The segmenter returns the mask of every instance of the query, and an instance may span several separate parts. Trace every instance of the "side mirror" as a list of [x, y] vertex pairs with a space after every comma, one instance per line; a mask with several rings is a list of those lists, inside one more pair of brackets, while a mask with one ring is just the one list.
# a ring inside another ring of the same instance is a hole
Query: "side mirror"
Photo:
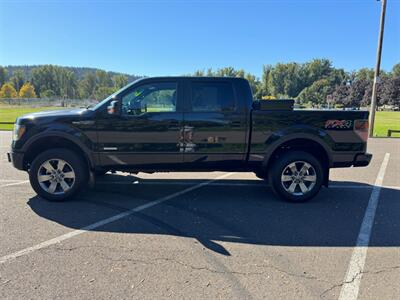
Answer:
[[107, 113], [111, 115], [115, 115], [119, 114], [120, 110], [120, 108], [119, 101], [115, 100], [111, 101], [109, 106], [107, 108]]

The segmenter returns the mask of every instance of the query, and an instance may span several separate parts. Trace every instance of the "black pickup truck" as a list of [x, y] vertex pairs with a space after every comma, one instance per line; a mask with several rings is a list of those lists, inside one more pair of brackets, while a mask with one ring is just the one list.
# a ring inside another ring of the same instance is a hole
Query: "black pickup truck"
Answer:
[[258, 177], [266, 179], [275, 193], [283, 199], [296, 202], [304, 201], [315, 196], [323, 185], [328, 186], [330, 168], [345, 167], [359, 167], [369, 165], [372, 155], [366, 153], [368, 122], [368, 111], [293, 110], [293, 101], [262, 100], [254, 101], [249, 84], [246, 80], [238, 78], [180, 77], [160, 77], [141, 79], [130, 84], [92, 108], [34, 113], [18, 118], [15, 125], [11, 152], [7, 155], [17, 169], [28, 171], [32, 188], [42, 197], [51, 200], [63, 200], [73, 196], [95, 178], [109, 171], [144, 172], [191, 171], [218, 171], [255, 172]]

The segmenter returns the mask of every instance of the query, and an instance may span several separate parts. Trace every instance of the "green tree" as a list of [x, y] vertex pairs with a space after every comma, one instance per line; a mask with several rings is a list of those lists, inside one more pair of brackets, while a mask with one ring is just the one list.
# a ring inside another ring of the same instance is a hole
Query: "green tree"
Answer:
[[254, 76], [254, 78], [257, 78], [253, 75], [249, 73], [247, 73], [242, 69], [240, 69], [234, 72], [236, 73], [235, 76], [235, 77], [242, 78], [246, 78], [247, 76], [251, 77]]
[[332, 86], [333, 87], [337, 85], [346, 84], [350, 79], [350, 75], [347, 73], [342, 69], [335, 69], [333, 68], [329, 74], [324, 78], [327, 78]]
[[391, 75], [393, 78], [400, 77], [400, 63], [398, 63], [394, 65], [392, 69]]
[[[249, 82], [253, 95], [254, 98], [256, 99], [260, 99], [262, 96], [262, 85], [259, 79], [255, 76], [249, 73], [245, 73], [243, 77]], [[240, 77], [242, 77], [241, 75]]]
[[55, 92], [52, 90], [48, 89], [48, 90], [41, 91], [40, 96], [42, 98], [52, 98], [56, 96]]
[[232, 67], [226, 67], [224, 68], [218, 69], [216, 73], [216, 76], [229, 77], [237, 77], [237, 71]]
[[84, 79], [79, 82], [79, 92], [80, 98], [84, 98], [95, 99], [95, 93], [97, 85], [96, 75], [92, 73], [87, 73], [84, 78]]
[[329, 80], [325, 79], [321, 79], [316, 81], [315, 81], [312, 85], [302, 90], [298, 97], [298, 98], [301, 102], [302, 103], [309, 103], [314, 107], [319, 107], [326, 104], [327, 102], [327, 96], [333, 93], [332, 88], [329, 82]]
[[196, 70], [193, 74], [193, 76], [198, 77], [204, 77], [205, 75], [205, 74], [204, 70]]
[[12, 82], [14, 86], [14, 88], [18, 91], [20, 90], [23, 85], [25, 81], [25, 77], [23, 71], [21, 70], [15, 70], [10, 78], [10, 82]]
[[374, 70], [369, 68], [362, 68], [355, 72], [354, 77], [355, 81], [356, 80], [373, 81], [374, 77]]
[[313, 59], [313, 60], [304, 64], [304, 70], [306, 78], [307, 78], [305, 84], [306, 86], [310, 86], [312, 84], [316, 81], [327, 77], [331, 74], [332, 70], [333, 70], [331, 61], [327, 59]]
[[7, 80], [7, 72], [6, 68], [5, 68], [1, 66], [0, 67], [0, 88]]
[[262, 77], [261, 82], [261, 90], [262, 96], [268, 96], [272, 95], [272, 88], [270, 87], [269, 80], [272, 67], [271, 65], [263, 65]]
[[112, 78], [114, 85], [114, 86], [117, 90], [120, 89], [128, 84], [128, 77], [125, 75], [116, 75]]
[[35, 92], [34, 88], [32, 84], [28, 82], [25, 82], [19, 91], [19, 97], [22, 98], [36, 98], [37, 96]]
[[76, 97], [77, 95], [77, 88], [78, 84], [74, 73], [71, 71], [64, 69], [59, 69], [61, 70], [56, 70], [56, 75], [59, 91], [59, 96], [60, 96], [64, 98], [69, 98], [71, 99]]
[[0, 90], [0, 98], [16, 98], [17, 96], [17, 92], [14, 87], [12, 83], [10, 82], [6, 82], [8, 83], [3, 84]]
[[306, 83], [304, 70], [302, 65], [295, 63], [289, 63], [285, 64], [281, 63], [277, 63], [272, 69], [271, 67], [268, 78], [268, 85], [270, 89], [272, 95], [276, 97], [288, 97], [293, 98], [297, 96], [307, 85]]
[[[325, 98], [326, 96], [332, 94], [336, 86], [346, 82], [349, 76], [343, 69], [337, 69], [333, 68], [331, 62], [327, 59], [314, 59], [303, 64], [295, 63], [279, 63], [274, 66], [268, 66], [263, 68], [262, 91], [263, 95], [271, 95], [278, 98], [287, 97], [296, 98], [302, 101], [310, 101], [314, 98], [316, 106], [326, 102], [326, 98], [322, 102], [321, 97]], [[312, 98], [305, 100], [306, 95]]]
[[116, 90], [115, 88], [111, 87], [99, 86], [95, 91], [95, 99], [100, 100], [102, 100], [106, 98], [110, 95], [114, 93]]
[[97, 82], [98, 86], [103, 87], [112, 87], [113, 85], [112, 80], [109, 74], [105, 71], [101, 70], [97, 70], [96, 73]]
[[32, 69], [32, 77], [31, 81], [34, 86], [35, 90], [38, 94], [42, 95], [42, 91], [50, 90], [54, 92], [56, 96], [57, 95], [60, 95], [60, 89], [58, 79], [57, 81], [56, 67], [52, 65], [46, 65]]

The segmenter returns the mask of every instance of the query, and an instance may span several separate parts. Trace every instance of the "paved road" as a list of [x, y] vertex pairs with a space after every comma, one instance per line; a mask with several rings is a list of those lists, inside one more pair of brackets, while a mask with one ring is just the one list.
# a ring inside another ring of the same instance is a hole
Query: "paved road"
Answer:
[[[10, 132], [0, 132], [0, 299], [34, 299], [54, 298], [85, 299], [123, 298], [128, 299], [184, 298], [189, 299], [320, 299], [398, 299], [400, 291], [400, 139], [375, 139], [370, 141], [368, 150], [375, 155], [370, 167], [331, 170], [332, 188], [325, 189], [311, 202], [303, 204], [291, 204], [277, 200], [263, 182], [250, 173], [177, 173], [129, 176], [123, 174], [107, 175], [97, 182], [95, 189], [81, 193], [76, 200], [63, 203], [51, 203], [38, 198], [30, 187], [25, 173], [14, 170], [6, 161], [5, 156], [11, 137]], [[354, 247], [366, 236], [360, 233], [360, 228], [367, 233], [369, 247]], [[376, 212], [370, 204], [377, 203]], [[386, 168], [382, 162], [388, 159]]]

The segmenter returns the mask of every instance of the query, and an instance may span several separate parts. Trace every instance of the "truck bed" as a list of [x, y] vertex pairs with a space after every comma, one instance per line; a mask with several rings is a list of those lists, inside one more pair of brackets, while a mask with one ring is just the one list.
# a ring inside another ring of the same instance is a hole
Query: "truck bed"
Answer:
[[364, 130], [360, 131], [354, 130], [355, 120], [368, 120], [368, 111], [348, 111], [326, 110], [253, 110], [251, 113], [251, 121], [252, 127], [249, 150], [249, 161], [264, 160], [270, 149], [274, 149], [276, 145], [290, 139], [310, 139], [322, 145], [328, 145], [332, 154], [333, 160], [337, 161], [336, 166], [340, 166], [340, 162], [344, 162], [354, 158], [357, 153], [362, 153], [366, 151], [366, 145], [367, 131]]

